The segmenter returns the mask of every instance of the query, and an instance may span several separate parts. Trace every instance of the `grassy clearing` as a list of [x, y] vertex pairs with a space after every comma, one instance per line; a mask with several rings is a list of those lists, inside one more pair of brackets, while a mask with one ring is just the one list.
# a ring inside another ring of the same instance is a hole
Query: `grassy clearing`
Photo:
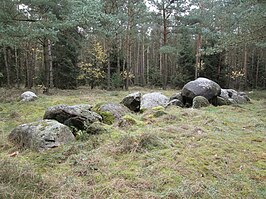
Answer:
[[[23, 123], [36, 121], [42, 118], [46, 108], [53, 105], [62, 104], [74, 105], [75, 104], [86, 103], [94, 105], [103, 102], [118, 102], [130, 92], [120, 91], [105, 91], [82, 88], [78, 90], [70, 91], [53, 90], [51, 96], [41, 95], [37, 101], [29, 103], [18, 102], [17, 98], [22, 91], [13, 90], [11, 96], [9, 91], [1, 90], [0, 107], [0, 167], [0, 198], [266, 198], [266, 144], [266, 92], [255, 92], [251, 94], [252, 104], [248, 104], [236, 106], [209, 107], [198, 110], [177, 108], [171, 107], [163, 111], [159, 108], [139, 114], [132, 114], [125, 116], [126, 124], [120, 127], [117, 125], [109, 126], [108, 133], [96, 135], [91, 135], [74, 143], [41, 153], [36, 153], [28, 150], [20, 151], [16, 157], [8, 157], [11, 153], [17, 150], [7, 142], [6, 138], [10, 131], [16, 126]], [[170, 90], [163, 93], [169, 96], [176, 91]], [[142, 89], [144, 93], [151, 91]]]

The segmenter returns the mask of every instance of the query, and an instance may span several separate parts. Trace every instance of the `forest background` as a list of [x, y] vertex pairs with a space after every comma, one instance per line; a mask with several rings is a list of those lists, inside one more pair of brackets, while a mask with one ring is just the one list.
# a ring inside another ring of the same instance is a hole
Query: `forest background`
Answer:
[[119, 0], [1, 0], [0, 13], [0, 87], [23, 87], [30, 88], [40, 85], [50, 88], [55, 87], [63, 89], [74, 89], [81, 85], [88, 85], [92, 88], [99, 86], [104, 89], [128, 89], [130, 85], [143, 86], [157, 86], [165, 89], [169, 87], [180, 88], [187, 82], [201, 76], [214, 80], [225, 88], [246, 89], [266, 89], [266, 60], [265, 56], [266, 42], [266, 0], [260, 0]]

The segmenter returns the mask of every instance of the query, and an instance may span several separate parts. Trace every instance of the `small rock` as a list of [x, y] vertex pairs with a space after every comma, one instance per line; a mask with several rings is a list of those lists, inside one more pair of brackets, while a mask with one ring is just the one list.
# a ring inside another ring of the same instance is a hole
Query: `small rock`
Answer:
[[95, 122], [93, 123], [89, 126], [86, 128], [86, 132], [89, 134], [99, 134], [108, 133], [107, 125], [100, 122]]
[[184, 106], [184, 104], [182, 103], [183, 102], [177, 99], [175, 99], [171, 100], [171, 101], [167, 103], [166, 107], [173, 106], [175, 106], [183, 108]]
[[118, 122], [117, 126], [123, 128], [132, 126], [136, 124], [137, 124], [137, 122], [133, 117], [126, 115], [125, 116], [121, 118]]
[[36, 100], [38, 98], [36, 94], [30, 91], [25, 91], [27, 92], [22, 93], [20, 97], [20, 100], [24, 102], [27, 102]]
[[197, 96], [193, 99], [193, 103], [192, 108], [198, 109], [202, 107], [208, 107], [210, 104], [208, 100], [204, 97], [202, 96]]
[[231, 101], [226, 99], [219, 96], [217, 98], [217, 106], [229, 105], [233, 103]]

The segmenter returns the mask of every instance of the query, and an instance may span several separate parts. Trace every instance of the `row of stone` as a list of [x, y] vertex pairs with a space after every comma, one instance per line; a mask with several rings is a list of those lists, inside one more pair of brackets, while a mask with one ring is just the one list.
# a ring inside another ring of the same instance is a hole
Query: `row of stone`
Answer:
[[[94, 107], [87, 104], [81, 104], [72, 106], [64, 105], [59, 105], [48, 108], [44, 113], [43, 120], [36, 122], [20, 125], [13, 130], [9, 135], [9, 141], [20, 147], [33, 149], [37, 151], [41, 151], [59, 146], [60, 145], [67, 142], [74, 141], [77, 134], [80, 130], [89, 134], [95, 134], [101, 132], [104, 127], [103, 123], [108, 124], [112, 124], [116, 121], [122, 120], [122, 117], [132, 111], [123, 104], [126, 100], [122, 100], [122, 103], [105, 103], [99, 104]], [[142, 99], [134, 98], [138, 100], [138, 102], [142, 101], [142, 107], [149, 108], [157, 106], [164, 106], [170, 99], [160, 93], [149, 93], [142, 96]], [[30, 92], [21, 95], [29, 97]], [[134, 96], [141, 96], [140, 92], [134, 94]], [[32, 100], [22, 100], [25, 101], [33, 101]], [[34, 99], [38, 99], [35, 96]], [[140, 105], [139, 103], [138, 108], [139, 109]]]
[[199, 78], [195, 80], [187, 83], [180, 92], [177, 93], [170, 97], [170, 99], [160, 93], [149, 93], [142, 96], [140, 92], [130, 94], [123, 99], [121, 102], [131, 110], [135, 112], [143, 111], [143, 110], [157, 106], [162, 106], [167, 107], [171, 105], [175, 105], [181, 107], [186, 107], [199, 108], [203, 106], [207, 106], [212, 103], [214, 106], [218, 106], [234, 104], [240, 104], [249, 102], [250, 100], [247, 95], [243, 92], [238, 92], [232, 89], [223, 89], [215, 82], [206, 78]]
[[[116, 121], [120, 121], [125, 114], [132, 112], [141, 112], [151, 108], [161, 106], [166, 108], [170, 106], [187, 107], [198, 108], [207, 106], [211, 103], [214, 105], [226, 105], [234, 103], [244, 103], [249, 101], [249, 99], [245, 93], [236, 91], [232, 89], [221, 89], [219, 85], [212, 81], [205, 78], [199, 78], [198, 80], [192, 81], [185, 85], [181, 92], [175, 94], [169, 98], [158, 92], [148, 93], [143, 95], [139, 92], [130, 94], [123, 99], [120, 104], [112, 103], [107, 103], [99, 104], [94, 107], [88, 104], [74, 105], [75, 106], [60, 105], [54, 106], [47, 109], [42, 120], [38, 122], [20, 125], [11, 132], [9, 136], [9, 140], [20, 147], [31, 148], [35, 150], [40, 151], [56, 147], [67, 142], [74, 141], [77, 134], [80, 130], [90, 134], [94, 134], [102, 132], [106, 132], [102, 124], [112, 124]], [[21, 95], [22, 101], [31, 101], [38, 98], [31, 94], [31, 92], [27, 92]], [[26, 99], [22, 97], [26, 95]], [[29, 99], [31, 95], [33, 98]]]

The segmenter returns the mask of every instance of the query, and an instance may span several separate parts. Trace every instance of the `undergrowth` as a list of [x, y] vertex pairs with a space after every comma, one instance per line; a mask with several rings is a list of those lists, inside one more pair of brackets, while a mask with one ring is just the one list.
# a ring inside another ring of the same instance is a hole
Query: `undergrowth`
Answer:
[[[256, 91], [251, 93], [252, 103], [235, 106], [208, 107], [197, 110], [172, 107], [163, 110], [156, 108], [152, 110], [147, 110], [143, 113], [125, 115], [121, 123], [105, 126], [104, 133], [89, 135], [83, 132], [79, 132], [79, 138], [76, 142], [40, 153], [15, 148], [7, 140], [7, 136], [13, 128], [17, 125], [42, 119], [45, 110], [51, 106], [61, 104], [71, 105], [85, 103], [93, 105], [104, 102], [119, 102], [130, 92], [120, 91], [105, 91], [97, 90], [93, 91], [84, 88], [74, 91], [51, 90], [51, 95], [40, 95], [38, 101], [27, 103], [17, 102], [20, 91], [4, 91], [3, 96], [10, 96], [6, 99], [0, 97], [0, 198], [266, 198], [266, 162], [266, 147], [265, 143], [266, 121], [266, 91]], [[172, 90], [163, 93], [168, 96], [176, 92]], [[151, 92], [144, 89], [144, 93]], [[16, 156], [11, 155], [16, 152]]]

